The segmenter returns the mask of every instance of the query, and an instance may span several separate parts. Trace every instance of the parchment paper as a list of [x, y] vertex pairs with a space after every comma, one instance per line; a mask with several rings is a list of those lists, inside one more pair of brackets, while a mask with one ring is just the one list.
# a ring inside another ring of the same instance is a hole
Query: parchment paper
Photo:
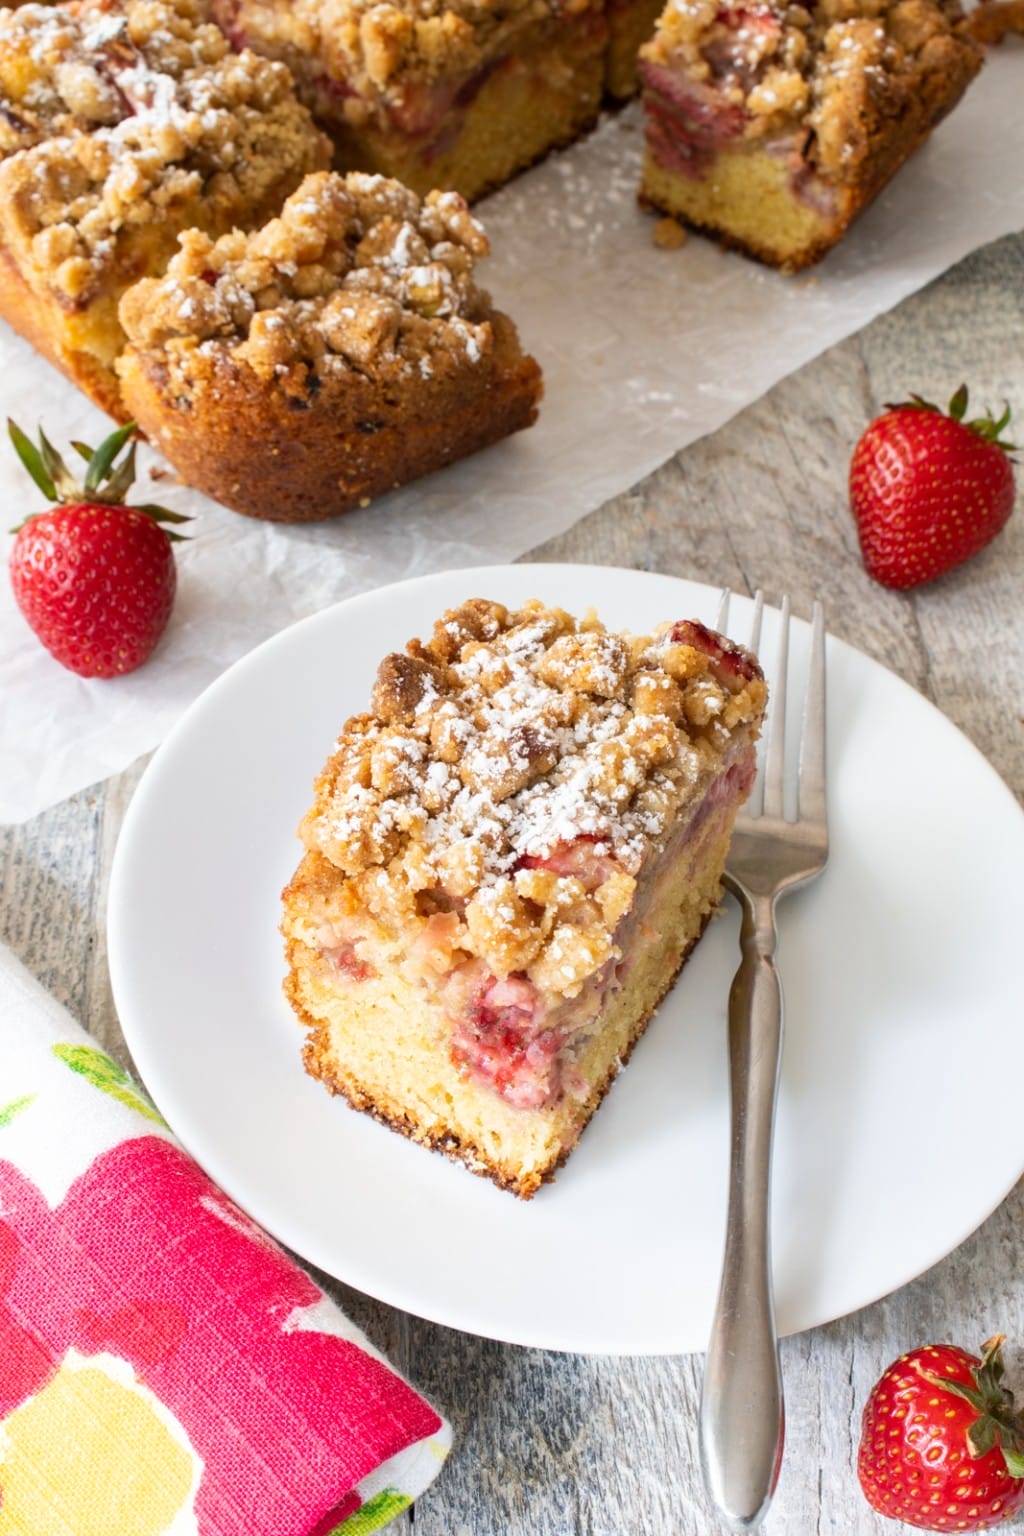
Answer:
[[[0, 581], [1, 821], [17, 821], [119, 770], [156, 745], [190, 702], [231, 662], [290, 622], [363, 589], [442, 569], [513, 560], [634, 483], [682, 447], [715, 429], [783, 377], [941, 273], [971, 250], [1024, 225], [1024, 49], [1013, 40], [996, 51], [960, 106], [813, 276], [783, 278], [694, 236], [676, 253], [653, 247], [652, 218], [635, 207], [643, 136], [638, 106], [605, 120], [590, 138], [549, 160], [479, 206], [495, 252], [479, 273], [545, 370], [546, 394], [539, 423], [526, 433], [332, 523], [301, 528], [253, 523], [162, 477], [160, 462], [145, 450], [139, 495], [195, 514], [190, 544], [178, 546], [179, 595], [169, 631], [149, 664], [124, 679], [87, 682], [62, 669], [40, 646], [17, 611], [7, 580]], [[110, 424], [20, 339], [0, 325], [0, 409], [33, 434], [40, 421], [62, 448], [74, 437], [97, 442]], [[0, 491], [6, 528], [39, 507], [39, 493], [0, 443]], [[325, 657], [325, 677], [345, 659]]]

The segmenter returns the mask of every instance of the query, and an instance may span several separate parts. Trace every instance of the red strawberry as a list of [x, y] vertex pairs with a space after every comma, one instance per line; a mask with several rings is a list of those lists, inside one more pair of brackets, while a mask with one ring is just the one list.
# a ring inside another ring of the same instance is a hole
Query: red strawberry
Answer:
[[983, 1344], [981, 1359], [947, 1343], [920, 1348], [898, 1358], [875, 1385], [864, 1410], [858, 1465], [859, 1482], [870, 1504], [881, 1514], [927, 1530], [968, 1531], [987, 1529], [1012, 1517], [1024, 1504], [1024, 1417], [1014, 1409], [1012, 1394], [1002, 1385], [1001, 1334]]
[[1014, 503], [1013, 444], [1000, 441], [1011, 415], [1008, 406], [997, 421], [988, 413], [981, 419], [965, 422], [968, 393], [963, 385], [950, 400], [948, 416], [916, 395], [909, 402], [891, 406], [865, 430], [854, 451], [850, 468], [850, 497], [867, 572], [884, 586], [903, 589], [934, 580], [974, 556], [992, 540], [1008, 520]]
[[149, 657], [168, 623], [176, 590], [176, 571], [171, 541], [180, 538], [160, 525], [187, 521], [183, 516], [152, 505], [128, 507], [122, 501], [134, 478], [135, 443], [118, 465], [115, 461], [135, 429], [131, 423], [110, 434], [95, 452], [79, 442], [72, 445], [88, 463], [82, 484], [77, 483], [40, 429], [38, 449], [13, 422], [8, 422], [9, 433], [21, 460], [44, 495], [60, 504], [55, 508], [32, 516], [18, 527], [8, 564], [15, 598], [30, 627], [59, 663], [82, 676], [107, 678], [133, 671]]

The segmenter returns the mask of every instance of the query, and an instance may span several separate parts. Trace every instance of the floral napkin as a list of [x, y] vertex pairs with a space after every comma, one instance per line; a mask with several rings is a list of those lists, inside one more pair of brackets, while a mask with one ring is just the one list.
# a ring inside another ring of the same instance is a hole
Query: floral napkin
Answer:
[[6, 951], [0, 950], [0, 1536], [325, 1536], [365, 1536], [406, 1508], [438, 1472], [450, 1445], [450, 1427], [386, 1363], [334, 1303], [191, 1161], [141, 1090]]

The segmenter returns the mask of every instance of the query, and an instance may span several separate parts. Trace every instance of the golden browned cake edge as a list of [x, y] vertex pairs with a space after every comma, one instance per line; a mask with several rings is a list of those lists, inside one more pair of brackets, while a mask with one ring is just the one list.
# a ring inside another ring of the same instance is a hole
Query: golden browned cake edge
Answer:
[[489, 318], [496, 338], [493, 359], [461, 370], [442, 386], [411, 385], [405, 398], [386, 398], [371, 380], [357, 375], [335, 384], [328, 380], [311, 399], [266, 387], [249, 367], [196, 351], [189, 362], [190, 409], [179, 409], [167, 391], [165, 371], [160, 360], [129, 345], [117, 364], [121, 391], [127, 413], [188, 483], [244, 516], [286, 523], [322, 521], [369, 503], [379, 496], [493, 444], [535, 422], [542, 391], [541, 371], [533, 358], [521, 351], [512, 321], [495, 312]]

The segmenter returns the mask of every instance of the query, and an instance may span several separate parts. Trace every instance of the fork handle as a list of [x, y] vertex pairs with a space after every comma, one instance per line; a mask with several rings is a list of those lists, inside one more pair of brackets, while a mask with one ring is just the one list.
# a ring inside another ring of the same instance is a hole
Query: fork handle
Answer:
[[707, 1353], [700, 1414], [701, 1457], [705, 1483], [729, 1530], [740, 1532], [755, 1531], [765, 1515], [777, 1481], [783, 1450], [784, 1408], [772, 1286], [769, 1217], [771, 1154], [783, 1030], [782, 988], [774, 961], [776, 942], [773, 899], [737, 892], [742, 901], [741, 960], [729, 994], [731, 1149], [725, 1252], [720, 1290]]

